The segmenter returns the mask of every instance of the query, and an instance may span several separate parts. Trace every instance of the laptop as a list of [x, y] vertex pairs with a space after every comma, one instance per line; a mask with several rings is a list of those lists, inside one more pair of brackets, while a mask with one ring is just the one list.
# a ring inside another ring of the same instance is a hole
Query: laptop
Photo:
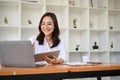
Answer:
[[[32, 46], [30, 41], [28, 40], [24, 41], [26, 40], [19, 40], [17, 41], [0, 41], [0, 57], [1, 65], [5, 67], [28, 67], [26, 68], [31, 67], [32, 68], [33, 67], [38, 67], [38, 65], [36, 66], [34, 56], [34, 54], [32, 50]], [[43, 66], [44, 65], [39, 65], [39, 66]]]

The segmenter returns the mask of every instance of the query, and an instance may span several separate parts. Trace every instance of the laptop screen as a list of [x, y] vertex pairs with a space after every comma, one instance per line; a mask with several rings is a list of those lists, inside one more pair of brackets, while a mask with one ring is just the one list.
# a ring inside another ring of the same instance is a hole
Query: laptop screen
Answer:
[[27, 40], [28, 41], [19, 40], [17, 41], [0, 41], [0, 57], [1, 65], [7, 67], [35, 67], [35, 62], [33, 53], [32, 48], [31, 42]]

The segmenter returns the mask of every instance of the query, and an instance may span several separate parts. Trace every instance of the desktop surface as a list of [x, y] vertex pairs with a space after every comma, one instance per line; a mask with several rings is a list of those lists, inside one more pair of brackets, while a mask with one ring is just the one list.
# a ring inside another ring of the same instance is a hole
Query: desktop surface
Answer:
[[76, 66], [62, 65], [50, 65], [42, 67], [32, 68], [24, 68], [10, 67], [2, 67], [0, 70], [0, 76], [7, 76], [10, 75], [8, 76], [13, 75], [23, 75], [38, 74], [47, 74], [60, 73], [75, 72], [86, 72], [90, 71], [88, 72], [92, 71], [90, 72], [95, 71], [103, 71], [116, 70], [120, 70], [120, 65], [114, 64], [98, 64], [96, 65], [85, 65], [81, 66], [80, 64], [80, 66]]
[[50, 79], [49, 80], [67, 79], [80, 78], [84, 78], [95, 77], [98, 79], [96, 80], [101, 80], [101, 77], [110, 76], [120, 76], [120, 65], [118, 64], [98, 64], [96, 65], [81, 65], [77, 66], [71, 65], [73, 66], [67, 65], [50, 65], [42, 67], [34, 68], [23, 68], [7, 67], [2, 67], [0, 70], [0, 80], [46, 80]]

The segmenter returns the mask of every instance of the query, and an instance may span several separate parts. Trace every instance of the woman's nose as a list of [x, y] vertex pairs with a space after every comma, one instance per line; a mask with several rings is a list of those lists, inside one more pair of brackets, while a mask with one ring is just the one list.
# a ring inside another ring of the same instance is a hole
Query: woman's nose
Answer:
[[45, 26], [46, 27], [48, 27], [47, 23]]

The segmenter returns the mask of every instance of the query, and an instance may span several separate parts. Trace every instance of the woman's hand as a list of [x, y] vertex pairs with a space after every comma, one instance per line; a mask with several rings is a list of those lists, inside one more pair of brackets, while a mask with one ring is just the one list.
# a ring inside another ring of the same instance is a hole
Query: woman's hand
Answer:
[[33, 51], [35, 54], [35, 43], [33, 43], [32, 46]]
[[53, 55], [53, 58], [50, 58], [46, 56], [43, 57], [46, 62], [47, 60], [47, 63], [52, 64], [61, 64], [65, 61], [64, 60], [60, 58], [61, 59], [57, 59], [57, 57]]

